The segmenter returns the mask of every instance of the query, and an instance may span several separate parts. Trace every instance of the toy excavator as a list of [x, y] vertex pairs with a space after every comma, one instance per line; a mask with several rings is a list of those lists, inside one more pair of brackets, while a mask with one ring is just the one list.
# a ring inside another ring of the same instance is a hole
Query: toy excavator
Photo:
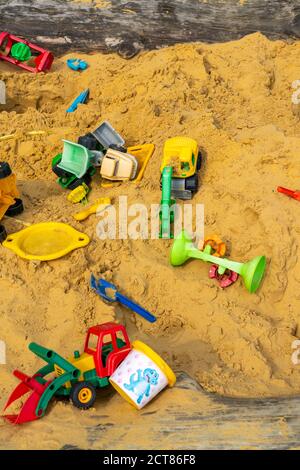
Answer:
[[176, 198], [187, 200], [192, 199], [193, 195], [198, 189], [198, 177], [197, 172], [200, 171], [202, 158], [196, 140], [186, 137], [174, 137], [166, 141], [164, 145], [163, 156], [161, 167], [161, 185], [162, 193], [160, 213], [160, 227], [159, 238], [165, 239], [169, 239], [174, 237], [172, 229], [172, 225], [175, 219], [174, 206]]
[[4, 411], [14, 402], [30, 392], [18, 415], [4, 415], [3, 417], [13, 424], [20, 424], [38, 419], [45, 415], [50, 400], [54, 397], [69, 397], [76, 408], [85, 409], [92, 407], [96, 399], [96, 389], [106, 387], [109, 383], [109, 378], [132, 349], [125, 327], [109, 322], [89, 328], [86, 339], [83, 354], [75, 351], [73, 357], [67, 360], [58, 354], [35, 343], [29, 344], [29, 350], [48, 363], [31, 377], [17, 370], [13, 373], [21, 382], [12, 393], [6, 404]]
[[[0, 222], [5, 215], [11, 217], [15, 216], [23, 212], [24, 209], [22, 201], [19, 197], [19, 192], [16, 185], [16, 177], [14, 173], [13, 174], [10, 165], [6, 162], [0, 162]], [[7, 235], [6, 231], [4, 226], [0, 224], [0, 242], [2, 242], [6, 239]]]

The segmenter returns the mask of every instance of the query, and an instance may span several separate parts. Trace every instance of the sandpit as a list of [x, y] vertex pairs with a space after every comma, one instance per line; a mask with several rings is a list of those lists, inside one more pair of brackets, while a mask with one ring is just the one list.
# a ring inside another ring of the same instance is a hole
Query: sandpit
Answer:
[[[300, 387], [300, 372], [291, 360], [292, 342], [299, 337], [298, 289], [300, 281], [298, 258], [300, 225], [300, 204], [275, 192], [278, 185], [298, 189], [300, 139], [298, 134], [300, 106], [292, 103], [292, 82], [300, 78], [299, 43], [271, 42], [258, 33], [235, 42], [211, 45], [199, 43], [177, 46], [140, 54], [128, 62], [115, 55], [75, 55], [88, 60], [90, 67], [80, 75], [68, 69], [64, 62], [74, 54], [57, 59], [50, 74], [35, 76], [0, 63], [0, 79], [6, 81], [8, 98], [6, 107], [0, 106], [0, 135], [16, 133], [18, 138], [0, 142], [1, 160], [7, 160], [15, 171], [26, 209], [20, 218], [27, 223], [50, 221], [66, 222], [90, 236], [91, 244], [59, 260], [42, 263], [26, 261], [0, 246], [1, 338], [7, 345], [7, 365], [1, 365], [0, 398], [1, 408], [16, 382], [11, 371], [16, 368], [32, 374], [38, 367], [38, 360], [26, 349], [29, 341], [35, 341], [68, 356], [72, 350], [82, 348], [86, 329], [94, 324], [115, 319], [125, 323], [132, 339], [140, 338], [158, 351], [176, 371], [184, 371], [196, 379], [205, 390], [226, 396], [253, 397], [297, 395]], [[83, 223], [75, 222], [72, 215], [74, 208], [66, 199], [66, 193], [56, 183], [51, 168], [51, 159], [62, 150], [61, 138], [75, 140], [104, 120], [109, 120], [126, 139], [128, 145], [154, 143], [156, 148], [139, 187], [129, 183], [112, 188], [101, 188], [99, 177], [94, 179], [90, 202], [100, 197], [128, 196], [129, 203], [142, 202], [149, 205], [160, 201], [159, 170], [164, 140], [175, 135], [187, 135], [197, 140], [204, 155], [200, 189], [192, 201], [205, 204], [205, 235], [217, 233], [228, 243], [231, 259], [245, 261], [264, 253], [268, 259], [267, 273], [260, 289], [256, 294], [248, 293], [241, 281], [224, 291], [208, 278], [208, 267], [197, 260], [179, 268], [171, 267], [168, 260], [171, 242], [159, 240], [124, 240], [100, 241], [96, 235], [97, 218], [93, 215]], [[157, 316], [157, 322], [151, 325], [125, 310], [104, 304], [88, 287], [91, 272], [117, 284], [124, 292]], [[72, 100], [84, 89], [90, 87], [90, 101], [68, 116], [65, 111]], [[67, 414], [69, 421], [92, 418], [93, 410], [84, 415], [58, 403], [59, 411]], [[6, 231], [13, 232], [24, 227], [17, 221], [5, 220]], [[3, 422], [0, 431], [12, 439], [11, 427]], [[47, 135], [25, 136], [26, 131], [47, 130]], [[159, 399], [163, 403], [175, 391], [167, 390]], [[28, 446], [20, 433], [13, 440]], [[114, 403], [127, 409], [128, 405], [120, 398]], [[58, 443], [48, 441], [47, 447], [56, 448]]]

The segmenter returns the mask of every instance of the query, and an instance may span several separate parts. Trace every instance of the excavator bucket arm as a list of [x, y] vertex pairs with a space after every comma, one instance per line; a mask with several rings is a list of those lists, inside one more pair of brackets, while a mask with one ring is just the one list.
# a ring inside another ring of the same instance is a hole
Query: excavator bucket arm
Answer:
[[176, 201], [171, 198], [171, 187], [172, 183], [173, 167], [168, 166], [163, 169], [162, 176], [162, 195], [160, 213], [160, 232], [159, 237], [164, 239], [168, 239], [173, 238], [173, 234], [171, 232], [171, 225], [174, 220], [174, 211], [172, 210], [172, 206]]
[[[20, 424], [41, 418], [45, 413], [49, 403], [52, 398], [61, 388], [65, 383], [69, 382], [73, 383], [77, 381], [80, 375], [80, 371], [69, 362], [53, 351], [45, 348], [35, 343], [31, 343], [28, 348], [39, 357], [45, 360], [48, 364], [42, 368], [35, 374], [31, 377], [19, 371], [14, 371], [14, 374], [21, 382], [12, 393], [5, 406], [4, 411], [13, 403], [29, 392], [31, 392], [27, 399], [24, 403], [18, 415], [4, 415], [3, 417], [13, 424]], [[48, 380], [44, 378], [55, 370], [55, 365], [58, 365], [64, 371], [60, 376], [51, 378]]]

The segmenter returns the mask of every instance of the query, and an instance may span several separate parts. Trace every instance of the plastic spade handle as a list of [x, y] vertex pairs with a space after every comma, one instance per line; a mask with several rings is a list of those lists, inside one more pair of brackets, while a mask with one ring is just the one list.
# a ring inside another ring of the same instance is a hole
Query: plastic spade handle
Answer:
[[[110, 302], [115, 302], [117, 301], [134, 312], [138, 314], [148, 321], [152, 323], [156, 321], [156, 317], [146, 310], [125, 296], [119, 293], [116, 286], [103, 279], [96, 280], [92, 274], [91, 279], [91, 287], [96, 290], [99, 295], [106, 300]], [[111, 296], [107, 295], [106, 290], [109, 288], [115, 292]]]
[[129, 299], [118, 292], [116, 292], [116, 300], [120, 302], [121, 304], [130, 309], [141, 316], [145, 319], [152, 323], [156, 321], [156, 317], [146, 310], [139, 305]]
[[220, 258], [206, 253], [206, 252], [198, 250], [197, 248], [191, 247], [188, 250], [188, 256], [194, 258], [203, 260], [203, 261], [212, 263], [235, 272], [241, 275], [242, 275], [242, 271], [244, 264], [239, 262], [231, 261], [225, 258]]
[[287, 196], [297, 200], [300, 201], [300, 191], [298, 190], [292, 190], [282, 187], [278, 186], [280, 187], [277, 187], [277, 191], [280, 193], [287, 195]]

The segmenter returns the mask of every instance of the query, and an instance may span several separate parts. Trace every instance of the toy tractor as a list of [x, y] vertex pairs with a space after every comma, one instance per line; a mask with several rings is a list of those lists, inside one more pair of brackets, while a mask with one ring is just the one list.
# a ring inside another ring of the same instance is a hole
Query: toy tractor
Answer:
[[75, 351], [73, 357], [67, 360], [58, 354], [35, 343], [29, 344], [29, 349], [39, 357], [46, 361], [47, 365], [42, 368], [31, 377], [17, 370], [13, 373], [21, 382], [13, 392], [7, 402], [4, 411], [14, 402], [29, 392], [31, 392], [18, 415], [5, 415], [4, 417], [15, 425], [35, 420], [43, 417], [50, 401], [53, 397], [69, 397], [73, 404], [80, 409], [87, 409], [93, 406], [96, 399], [96, 389], [105, 387], [109, 385], [109, 378], [131, 350], [131, 345], [125, 327], [109, 322], [89, 328], [86, 339], [83, 354]]
[[201, 162], [202, 158], [198, 146], [197, 142], [193, 139], [186, 137], [174, 137], [166, 141], [164, 145], [163, 156], [161, 167], [161, 175], [166, 167], [172, 167], [172, 179], [171, 192], [173, 198], [187, 200], [192, 199], [193, 195], [198, 189], [198, 177], [197, 173], [201, 167]]
[[[13, 174], [9, 164], [6, 162], [0, 162], [0, 222], [5, 215], [11, 217], [15, 216], [23, 212], [24, 209], [22, 201], [19, 197], [19, 193], [16, 184], [16, 178], [15, 174]], [[0, 224], [0, 242], [2, 242], [6, 239], [7, 235], [4, 226]]]

